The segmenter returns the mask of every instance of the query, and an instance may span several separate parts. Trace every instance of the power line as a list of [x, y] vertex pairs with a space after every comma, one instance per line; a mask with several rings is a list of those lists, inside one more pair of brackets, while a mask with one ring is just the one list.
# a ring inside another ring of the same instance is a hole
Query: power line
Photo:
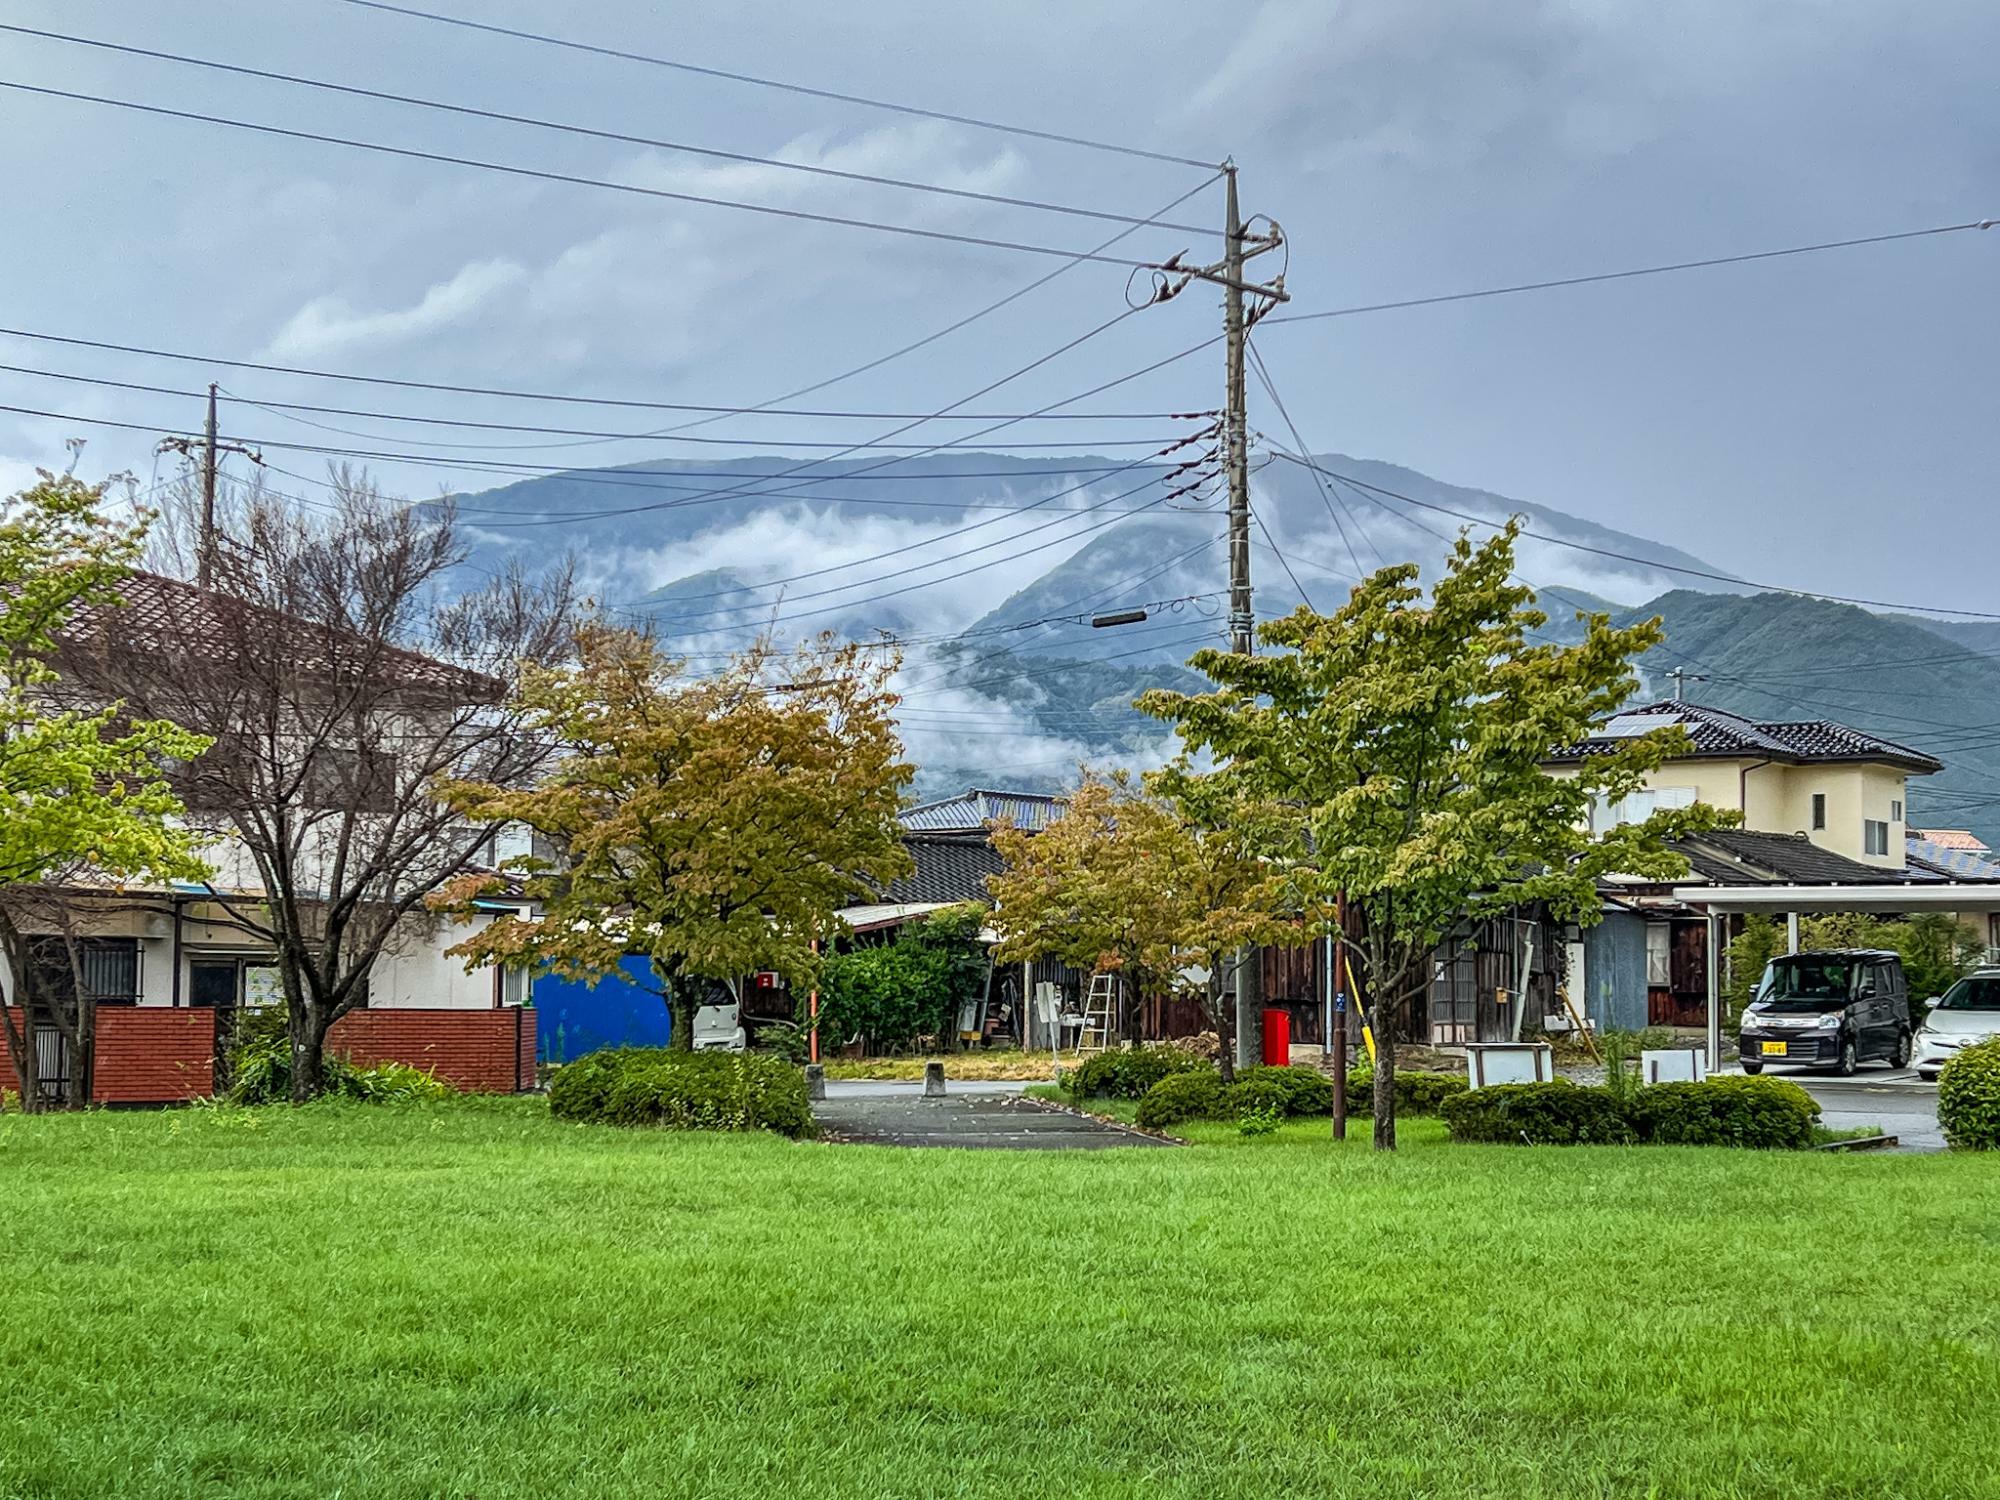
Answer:
[[[1739, 588], [1779, 593], [1868, 608], [1940, 614], [1983, 620], [2000, 620], [2000, 613], [1966, 610], [1942, 606], [1902, 603], [1828, 593], [1749, 580], [1588, 545], [1522, 527], [1522, 533], [1548, 543], [1657, 570], [1721, 582]], [[1482, 526], [1499, 529], [1507, 523], [1416, 498], [1327, 469], [1317, 461], [1272, 444], [1275, 454], [1296, 464], [1339, 479], [1356, 488], [1377, 493]]]
[[1444, 304], [1731, 265], [1992, 228], [1994, 219], [1972, 221], [1753, 252], [1546, 280], [1265, 318], [1260, 326], [1288, 324]]
[[[1246, 338], [1246, 351], [1263, 388], [1277, 409], [1301, 452], [1309, 451], [1281, 398], [1256, 346]], [[1328, 488], [1315, 470], [1315, 483], [1358, 577], [1364, 571]]]
[[[672, 441], [714, 446], [765, 448], [923, 448], [927, 451], [948, 451], [965, 446], [957, 443], [906, 444], [845, 440], [796, 440], [785, 438], [664, 437], [644, 432], [621, 433], [421, 415], [374, 409], [340, 407], [251, 397], [224, 387], [222, 393], [234, 400], [279, 416], [301, 412], [487, 431], [593, 437], [623, 441]], [[202, 399], [203, 392], [1, 363], [0, 371], [37, 378], [188, 399]], [[1000, 446], [1019, 449], [1050, 449], [1080, 447], [1133, 447], [1159, 443], [1164, 439], [1152, 436], [1135, 438], [1093, 438], [1046, 442], [1017, 442]], [[1032, 414], [996, 416], [995, 421], [1012, 422], [1035, 420]], [[1212, 415], [1205, 412], [1173, 415], [1189, 420]], [[436, 446], [488, 447], [483, 444], [432, 444]], [[346, 433], [366, 438], [381, 438], [380, 434]]]
[[746, 202], [455, 155], [141, 103], [137, 101], [0, 79], [0, 88], [146, 114], [220, 126], [272, 136], [315, 142], [414, 160], [461, 166], [510, 176], [587, 187], [655, 199], [726, 208], [763, 215], [1015, 252], [1108, 264], [1139, 270], [1166, 270], [1160, 263], [942, 230]]
[[1084, 207], [908, 180], [720, 149], [458, 104], [216, 60], [1, 22], [0, 31], [341, 94], [573, 135], [825, 177], [1141, 227], [1154, 224], [1181, 232], [1208, 235], [1220, 232], [1213, 227], [1174, 223]]
[[344, 0], [359, 7], [565, 49], [671, 69], [697, 75], [780, 90], [831, 101], [852, 104], [1030, 138], [1195, 168], [1213, 168], [1216, 163], [1125, 145], [782, 81], [519, 29], [372, 0]]

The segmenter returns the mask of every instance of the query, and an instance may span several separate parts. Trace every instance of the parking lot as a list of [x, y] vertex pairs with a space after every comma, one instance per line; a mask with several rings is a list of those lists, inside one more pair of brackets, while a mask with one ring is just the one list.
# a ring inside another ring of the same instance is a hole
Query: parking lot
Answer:
[[1788, 1078], [1806, 1088], [1822, 1106], [1822, 1124], [1837, 1130], [1875, 1124], [1899, 1139], [1899, 1149], [1907, 1151], [1937, 1151], [1947, 1147], [1937, 1120], [1937, 1086], [1920, 1080], [1912, 1070], [1865, 1066], [1851, 1078], [1837, 1077], [1828, 1070], [1799, 1067], [1766, 1066], [1765, 1076]]

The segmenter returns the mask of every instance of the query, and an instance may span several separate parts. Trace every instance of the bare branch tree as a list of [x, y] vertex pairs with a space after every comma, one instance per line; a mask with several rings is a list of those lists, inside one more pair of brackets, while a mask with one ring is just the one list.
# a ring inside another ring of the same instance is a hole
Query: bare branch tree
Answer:
[[[534, 575], [518, 564], [470, 591], [459, 589], [466, 550], [449, 500], [416, 506], [385, 497], [365, 475], [335, 469], [330, 503], [318, 511], [257, 485], [226, 497], [211, 592], [160, 574], [138, 575], [127, 585], [125, 607], [96, 611], [72, 644], [73, 670], [96, 691], [215, 735], [214, 749], [182, 769], [178, 784], [193, 817], [210, 820], [222, 836], [216, 897], [240, 925], [272, 944], [289, 1014], [295, 1100], [318, 1093], [327, 1029], [366, 999], [369, 975], [386, 948], [420, 916], [427, 896], [444, 883], [488, 863], [492, 826], [469, 823], [433, 796], [441, 780], [527, 784], [555, 752], [512, 705], [512, 682], [524, 664], [552, 665], [572, 648], [573, 567], [566, 560]], [[171, 571], [186, 573], [194, 543], [185, 496], [169, 501], [159, 557]]]

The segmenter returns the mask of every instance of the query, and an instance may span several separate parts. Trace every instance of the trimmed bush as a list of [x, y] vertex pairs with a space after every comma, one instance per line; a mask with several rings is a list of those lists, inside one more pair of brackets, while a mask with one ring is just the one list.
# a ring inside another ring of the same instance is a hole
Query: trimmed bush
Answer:
[[1222, 1108], [1222, 1086], [1218, 1075], [1212, 1070], [1169, 1075], [1153, 1085], [1140, 1101], [1135, 1121], [1142, 1129], [1163, 1129], [1189, 1120], [1215, 1118]]
[[1631, 1144], [1636, 1136], [1614, 1097], [1605, 1089], [1580, 1087], [1563, 1079], [1550, 1082], [1502, 1085], [1460, 1093], [1445, 1100], [1440, 1111], [1453, 1140], [1502, 1144]]
[[814, 1131], [803, 1075], [797, 1068], [774, 1058], [718, 1052], [681, 1052], [664, 1049], [610, 1049], [590, 1054], [559, 1069], [550, 1084], [550, 1110], [558, 1118], [582, 1122], [683, 1129], [737, 1131], [761, 1129], [792, 1137], [810, 1136]]
[[1142, 1099], [1155, 1084], [1171, 1075], [1214, 1070], [1211, 1063], [1176, 1045], [1154, 1045], [1099, 1053], [1083, 1063], [1067, 1080], [1069, 1091], [1078, 1098], [1104, 1097]]
[[[286, 1014], [281, 1006], [240, 1011], [222, 1071], [226, 1081], [223, 1096], [232, 1105], [260, 1105], [289, 1102], [291, 1094], [291, 1049]], [[409, 1103], [457, 1099], [461, 1091], [432, 1072], [395, 1061], [360, 1067], [335, 1052], [326, 1051], [321, 1061], [325, 1097], [348, 1098], [374, 1103]]]
[[1761, 1149], [1803, 1149], [1811, 1145], [1820, 1107], [1802, 1087], [1788, 1080], [1763, 1077], [1718, 1077], [1707, 1081], [1658, 1084], [1635, 1089], [1627, 1105], [1627, 1115], [1640, 1141], [1653, 1144], [1727, 1146]]
[[[1396, 1075], [1397, 1114], [1402, 1118], [1437, 1115], [1446, 1100], [1469, 1091], [1467, 1080], [1461, 1074], [1423, 1071], [1399, 1071]], [[1350, 1114], [1366, 1114], [1372, 1111], [1373, 1085], [1373, 1069], [1355, 1069], [1348, 1074], [1347, 1101]]]
[[1243, 1078], [1222, 1089], [1220, 1104], [1222, 1118], [1239, 1120], [1256, 1113], [1273, 1113], [1281, 1117], [1288, 1113], [1290, 1095], [1285, 1085], [1268, 1076]]
[[2000, 1038], [1964, 1048], [1942, 1066], [1938, 1084], [1938, 1118], [1950, 1145], [1957, 1150], [2000, 1150]]
[[1238, 1084], [1272, 1084], [1279, 1090], [1284, 1102], [1284, 1113], [1290, 1117], [1322, 1117], [1331, 1115], [1333, 1100], [1332, 1080], [1314, 1069], [1306, 1067], [1277, 1067], [1257, 1066], [1240, 1071], [1237, 1075]]

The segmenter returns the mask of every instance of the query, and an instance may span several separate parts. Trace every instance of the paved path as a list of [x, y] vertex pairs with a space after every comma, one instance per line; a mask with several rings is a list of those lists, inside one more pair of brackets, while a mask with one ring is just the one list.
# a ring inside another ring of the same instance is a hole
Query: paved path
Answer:
[[812, 1107], [825, 1137], [838, 1142], [902, 1146], [1024, 1150], [1067, 1150], [1166, 1146], [1172, 1143], [1019, 1095], [1020, 1085], [966, 1085], [941, 1097], [924, 1097], [920, 1085], [829, 1085], [827, 1098]]
[[[1864, 1065], [1852, 1078], [1841, 1078], [1829, 1070], [1767, 1065], [1763, 1076], [1784, 1078], [1802, 1085], [1822, 1106], [1822, 1123], [1835, 1130], [1875, 1124], [1898, 1138], [1902, 1151], [1941, 1151], [1947, 1147], [1937, 1120], [1937, 1084], [1924, 1082], [1910, 1069], [1891, 1070], [1878, 1065]], [[1740, 1073], [1733, 1065], [1727, 1072]]]

